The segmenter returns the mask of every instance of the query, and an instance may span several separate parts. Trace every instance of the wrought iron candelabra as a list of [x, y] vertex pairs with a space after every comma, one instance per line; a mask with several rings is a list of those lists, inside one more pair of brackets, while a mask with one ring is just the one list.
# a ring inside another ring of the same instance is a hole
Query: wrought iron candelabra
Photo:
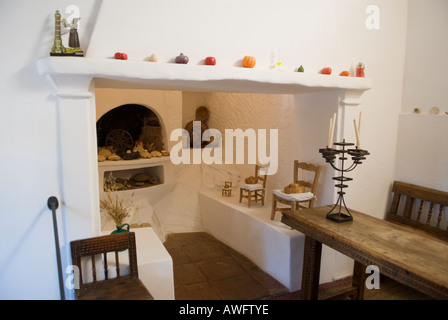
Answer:
[[[347, 143], [344, 138], [343, 142], [337, 142], [333, 144], [343, 148], [337, 149], [327, 147], [319, 150], [323, 157], [336, 171], [340, 172], [340, 176], [334, 177], [332, 179], [339, 182], [334, 186], [339, 188], [338, 195], [339, 195], [336, 203], [333, 207], [327, 214], [326, 218], [339, 223], [342, 222], [352, 221], [353, 218], [345, 203], [344, 196], [345, 192], [343, 190], [349, 186], [344, 183], [353, 180], [352, 178], [344, 176], [344, 173], [349, 172], [355, 169], [357, 165], [363, 163], [361, 162], [367, 158], [365, 156], [371, 154], [366, 150], [356, 147], [353, 149], [347, 149], [345, 147], [354, 146], [354, 143]], [[347, 154], [352, 157], [353, 162], [349, 167], [345, 168], [345, 161], [349, 159], [345, 155]], [[339, 154], [340, 168], [335, 165], [335, 160]], [[342, 204], [344, 207], [346, 212], [342, 212]]]

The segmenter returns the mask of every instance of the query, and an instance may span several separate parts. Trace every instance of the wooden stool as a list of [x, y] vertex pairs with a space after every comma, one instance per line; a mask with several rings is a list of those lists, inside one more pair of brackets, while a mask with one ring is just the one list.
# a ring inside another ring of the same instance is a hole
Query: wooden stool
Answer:
[[229, 197], [231, 196], [232, 186], [232, 182], [226, 181], [225, 184], [224, 188], [222, 190], [222, 196]]

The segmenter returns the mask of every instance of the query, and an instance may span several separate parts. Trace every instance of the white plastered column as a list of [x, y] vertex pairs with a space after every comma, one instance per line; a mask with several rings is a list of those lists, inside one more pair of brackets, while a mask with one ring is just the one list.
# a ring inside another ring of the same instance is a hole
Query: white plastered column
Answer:
[[344, 139], [348, 142], [356, 144], [356, 138], [354, 128], [353, 119], [357, 119], [356, 120], [358, 126], [358, 122], [360, 110], [359, 106], [361, 103], [361, 97], [365, 91], [359, 90], [346, 90], [341, 94], [339, 98], [338, 115], [335, 138], [336, 137], [335, 141], [340, 142]]
[[69, 253], [69, 242], [75, 239], [95, 236], [100, 234], [98, 182], [98, 169], [96, 159], [97, 152], [94, 89], [91, 76], [46, 75], [52, 87], [53, 95], [57, 98], [59, 161], [60, 193], [60, 211], [62, 215], [62, 222], [61, 243], [66, 245]]

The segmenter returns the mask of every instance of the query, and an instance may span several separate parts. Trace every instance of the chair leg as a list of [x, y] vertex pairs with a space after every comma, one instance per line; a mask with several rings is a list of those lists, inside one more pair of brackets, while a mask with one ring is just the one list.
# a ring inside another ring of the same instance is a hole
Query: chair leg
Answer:
[[251, 205], [251, 201], [252, 195], [250, 190], [248, 190], [248, 207], [252, 206]]
[[274, 220], [275, 215], [276, 211], [276, 198], [274, 194], [272, 202], [271, 217], [271, 218], [269, 219]]
[[242, 201], [243, 193], [243, 189], [240, 189], [240, 194], [239, 203], [243, 202]]
[[262, 190], [262, 193], [261, 198], [262, 196], [261, 201], [263, 206], [264, 206], [265, 194], [265, 190]]

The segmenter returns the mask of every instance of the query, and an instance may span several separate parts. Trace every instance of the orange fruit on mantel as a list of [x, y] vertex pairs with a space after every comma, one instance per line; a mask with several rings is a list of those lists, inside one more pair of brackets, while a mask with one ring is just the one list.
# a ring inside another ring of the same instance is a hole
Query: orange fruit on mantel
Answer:
[[243, 59], [243, 67], [248, 68], [253, 68], [255, 65], [256, 61], [255, 57], [249, 56], [245, 56]]

